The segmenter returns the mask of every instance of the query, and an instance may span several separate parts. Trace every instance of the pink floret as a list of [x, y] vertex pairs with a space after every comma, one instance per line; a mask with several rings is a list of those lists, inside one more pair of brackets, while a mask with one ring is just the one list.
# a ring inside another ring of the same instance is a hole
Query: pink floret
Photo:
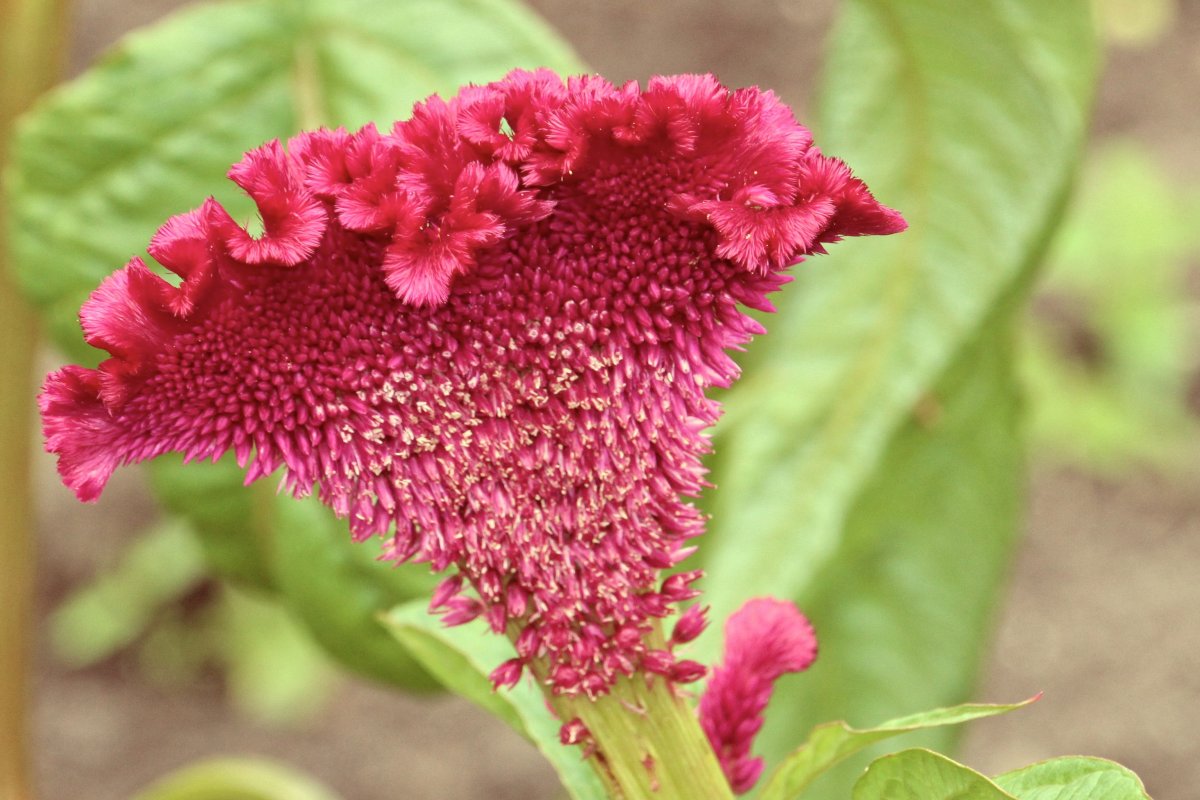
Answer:
[[[842, 236], [900, 231], [901, 216], [877, 203], [841, 163], [818, 153], [808, 132], [772, 94], [755, 89], [727, 90], [710, 76], [676, 76], [617, 87], [595, 76], [562, 80], [547, 71], [515, 72], [493, 84], [469, 87], [448, 101], [431, 97], [389, 132], [324, 130], [266, 144], [234, 166], [229, 176], [258, 203], [264, 233], [252, 236], [214, 200], [167, 222], [150, 243], [150, 254], [183, 280], [177, 288], [136, 259], [103, 283], [80, 313], [87, 341], [112, 355], [95, 370], [69, 366], [49, 376], [40, 399], [48, 450], [58, 455], [61, 477], [83, 500], [94, 500], [115, 468], [177, 450], [190, 459], [214, 459], [231, 450], [251, 481], [281, 470], [285, 488], [299, 496], [315, 491], [361, 538], [384, 534], [389, 557], [457, 571], [466, 581], [445, 583], [436, 601], [452, 623], [481, 617], [516, 639], [521, 663], [540, 662], [557, 691], [602, 694], [618, 676], [640, 669], [652, 623], [692, 596], [694, 575], [662, 581], [661, 572], [689, 555], [704, 518], [688, 501], [705, 486], [701, 464], [719, 408], [705, 390], [731, 384], [739, 370], [726, 353], [762, 330], [740, 307], [770, 308], [767, 295], [789, 280], [780, 271]], [[699, 677], [698, 667], [654, 662], [658, 670], [685, 680]], [[495, 673], [496, 683], [509, 684], [522, 672], [514, 662]]]
[[726, 621], [723, 663], [716, 665], [699, 705], [700, 721], [734, 791], [740, 794], [750, 790], [761, 775], [764, 760], [750, 755], [753, 740], [763, 724], [763, 714], [772, 694], [774, 682], [782, 675], [807, 669], [817, 656], [817, 641], [810, 623], [791, 603], [769, 598], [749, 600]]

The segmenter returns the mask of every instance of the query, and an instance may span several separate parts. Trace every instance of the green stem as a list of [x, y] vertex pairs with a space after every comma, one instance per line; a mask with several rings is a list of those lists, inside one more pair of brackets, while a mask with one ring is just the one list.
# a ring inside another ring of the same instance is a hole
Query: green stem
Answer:
[[563, 721], [579, 718], [586, 726], [596, 749], [591, 759], [615, 797], [624, 800], [732, 800], [733, 794], [691, 706], [662, 678], [637, 674], [632, 677], [620, 679], [609, 694], [594, 701], [581, 697], [550, 697], [551, 702]]
[[[5, 489], [5, 499], [0, 512], [0, 796], [8, 800], [27, 800], [32, 797], [27, 740], [28, 690], [34, 565], [33, 530], [28, 458], [31, 441], [30, 426], [33, 394], [33, 355], [36, 343], [36, 320], [13, 284], [7, 262], [6, 211], [0, 204], [0, 483]], [[66, 0], [0, 0], [0, 163], [6, 163], [15, 118], [57, 78], [65, 46]]]

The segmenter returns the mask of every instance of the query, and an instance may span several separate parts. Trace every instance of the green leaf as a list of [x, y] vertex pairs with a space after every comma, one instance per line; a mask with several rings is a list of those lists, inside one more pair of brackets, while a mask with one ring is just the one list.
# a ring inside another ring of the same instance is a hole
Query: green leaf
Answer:
[[1087, 757], [1063, 757], [1042, 762], [998, 776], [993, 781], [1019, 800], [1151, 800], [1140, 779], [1133, 772], [1118, 764], [1103, 759]]
[[132, 800], [338, 800], [337, 795], [318, 783], [283, 766], [264, 759], [252, 758], [222, 758], [206, 761], [186, 767], [162, 779], [136, 795]]
[[852, 800], [1018, 800], [984, 776], [942, 755], [923, 749], [911, 749], [882, 757], [871, 764], [867, 771], [854, 786]]
[[[712, 477], [710, 538], [701, 549], [715, 619], [727, 614], [754, 593], [794, 598], [816, 624], [822, 654], [811, 671], [782, 680], [758, 743], [769, 763], [779, 761], [818, 722], [837, 718], [860, 724], [917, 709], [963, 702], [971, 693], [997, 595], [1018, 530], [1023, 466], [1011, 356], [1011, 320], [1055, 226], [1082, 141], [1097, 59], [1085, 1], [990, 0], [965, 6], [945, 0], [850, 0], [833, 36], [818, 140], [825, 151], [847, 159], [883, 201], [904, 211], [912, 227], [900, 236], [839, 243], [830, 256], [798, 268], [798, 280], [781, 294], [780, 313], [766, 321], [771, 332], [753, 345], [745, 360], [747, 377], [727, 395], [728, 416], [718, 431]], [[845, 798], [854, 764], [821, 781], [817, 798]], [[716, 659], [716, 640], [712, 635], [698, 641], [701, 661]], [[928, 732], [922, 741], [948, 747], [952, 733]]]
[[270, 556], [274, 582], [284, 602], [317, 641], [338, 662], [357, 673], [385, 683], [420, 691], [432, 690], [440, 686], [379, 623], [379, 614], [396, 605], [419, 597], [424, 605], [436, 581], [425, 565], [380, 563], [378, 541], [353, 543], [345, 523], [313, 497], [301, 501], [283, 495], [275, 499], [275, 527]]
[[800, 796], [814, 780], [836, 764], [876, 742], [917, 730], [952, 725], [1006, 713], [1024, 707], [1038, 698], [1032, 698], [1021, 703], [1002, 705], [970, 704], [933, 710], [893, 720], [872, 728], [855, 729], [843, 722], [832, 722], [819, 725], [811, 732], [807, 741], [783, 762], [770, 778], [760, 796], [760, 800], [791, 800]]
[[852, 800], [1150, 800], [1139, 778], [1129, 770], [1115, 763], [1098, 758], [1076, 757], [1057, 758], [1003, 774], [992, 780], [942, 755], [923, 749], [910, 749], [875, 760], [854, 786]]
[[[813, 583], [798, 595], [800, 603], [816, 624], [822, 655], [807, 673], [780, 681], [758, 745], [770, 761], [780, 758], [811, 727], [828, 719], [873, 720], [910, 709], [960, 702], [972, 693], [975, 671], [987, 639], [995, 601], [1016, 539], [1021, 511], [1023, 461], [1009, 327], [1011, 308], [1003, 308], [932, 391], [921, 414], [910, 419], [896, 435], [872, 479], [849, 513], [840, 557]], [[813, 790], [817, 798], [842, 799], [866, 760], [858, 759], [840, 768]], [[955, 731], [943, 730], [921, 734], [923, 744], [943, 749], [954, 745]]]
[[8, 184], [11, 240], [17, 273], [27, 294], [42, 310], [56, 342], [81, 361], [99, 355], [81, 342], [76, 317], [81, 303], [105, 276], [142, 251], [154, 231], [172, 214], [188, 211], [214, 193], [236, 216], [249, 217], [253, 206], [222, 176], [243, 151], [318, 125], [358, 126], [373, 120], [384, 126], [408, 115], [412, 103], [434, 92], [447, 93], [466, 83], [497, 79], [511, 68], [545, 66], [561, 71], [581, 71], [580, 62], [543, 23], [517, 3], [498, 0], [251, 0], [198, 5], [128, 37], [87, 73], [46, 96], [18, 127]]
[[494, 691], [487, 676], [493, 668], [516, 655], [511, 645], [505, 638], [493, 634], [480, 622], [451, 628], [445, 627], [427, 612], [425, 603], [414, 602], [396, 608], [384, 615], [384, 623], [421, 663], [448, 688], [504, 720], [536, 746], [553, 766], [571, 797], [577, 800], [605, 800], [608, 796], [599, 778], [575, 748], [561, 746], [558, 736], [561, 723], [548, 710], [543, 693], [527, 678], [510, 690]]
[[1094, 40], [1084, 0], [1048, 4], [1037, 0], [988, 0], [965, 7], [953, 0], [850, 0], [831, 40], [818, 140], [823, 150], [848, 160], [884, 202], [901, 209], [912, 227], [899, 236], [839, 243], [832, 256], [797, 268], [797, 281], [781, 294], [780, 313], [769, 320], [770, 334], [750, 348], [746, 377], [729, 393], [727, 417], [719, 431], [711, 504], [716, 535], [708, 542], [709, 598], [723, 615], [753, 592], [793, 596], [840, 555], [848, 510], [880, 460], [891, 435], [980, 326], [998, 300], [1026, 276], [1052, 227], [1076, 162], [1096, 69]]

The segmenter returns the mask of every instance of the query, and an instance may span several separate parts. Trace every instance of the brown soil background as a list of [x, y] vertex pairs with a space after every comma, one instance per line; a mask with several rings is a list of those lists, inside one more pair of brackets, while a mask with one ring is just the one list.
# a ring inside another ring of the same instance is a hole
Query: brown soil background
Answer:
[[[979, 698], [1003, 702], [1045, 690], [1045, 699], [1020, 715], [975, 725], [967, 738], [963, 761], [991, 773], [1055, 755], [1085, 753], [1113, 758], [1139, 771], [1156, 800], [1191, 800], [1200, 784], [1200, 478], [1167, 480], [1144, 474], [1114, 482], [1042, 465], [1032, 471], [1027, 539], [1019, 557]], [[559, 798], [554, 776], [532, 749], [499, 723], [454, 698], [412, 699], [347, 679], [322, 714], [297, 729], [256, 726], [226, 706], [217, 679], [174, 691], [146, 683], [132, 662], [117, 659], [92, 669], [70, 672], [54, 661], [44, 635], [39, 639], [34, 723], [37, 783], [43, 800], [118, 800], [173, 768], [206, 756], [252, 752], [291, 763], [322, 779], [349, 800]], [[575, 45], [588, 63], [615, 81], [660, 73], [714, 70], [727, 84], [773, 87], [805, 117], [832, 5], [822, 2], [679, 0], [658, 3], [534, 0], [533, 4]], [[1182, 2], [1177, 25], [1154, 48], [1110, 52], [1094, 128], [1098, 135], [1128, 134], [1145, 142], [1192, 182], [1200, 177], [1200, 3]], [[40, 520], [39, 608], [43, 615], [114, 557], [134, 530], [153, 517], [155, 510], [136, 471], [119, 475], [99, 506], [80, 508], [56, 481], [50, 458], [37, 455]], [[79, 70], [124, 30], [153, 20], [178, 3], [88, 0], [78, 3], [73, 69]]]

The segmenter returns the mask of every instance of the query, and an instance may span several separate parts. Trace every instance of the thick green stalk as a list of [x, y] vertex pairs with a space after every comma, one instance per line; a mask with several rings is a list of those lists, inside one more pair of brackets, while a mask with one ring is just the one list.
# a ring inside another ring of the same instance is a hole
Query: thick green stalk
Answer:
[[691, 707], [663, 678], [639, 675], [620, 679], [610, 694], [599, 699], [550, 697], [561, 720], [579, 718], [586, 726], [595, 748], [591, 761], [610, 787], [614, 787], [614, 797], [624, 800], [732, 800], [732, 792]]
[[[28, 684], [34, 568], [33, 531], [28, 459], [31, 439], [29, 426], [34, 392], [32, 376], [36, 332], [35, 319], [13, 285], [7, 257], [5, 210], [0, 196], [0, 487], [4, 488], [0, 508], [0, 800], [28, 800], [32, 798], [27, 741]], [[65, 45], [66, 0], [0, 0], [0, 161], [6, 164], [15, 118], [57, 78]]]

